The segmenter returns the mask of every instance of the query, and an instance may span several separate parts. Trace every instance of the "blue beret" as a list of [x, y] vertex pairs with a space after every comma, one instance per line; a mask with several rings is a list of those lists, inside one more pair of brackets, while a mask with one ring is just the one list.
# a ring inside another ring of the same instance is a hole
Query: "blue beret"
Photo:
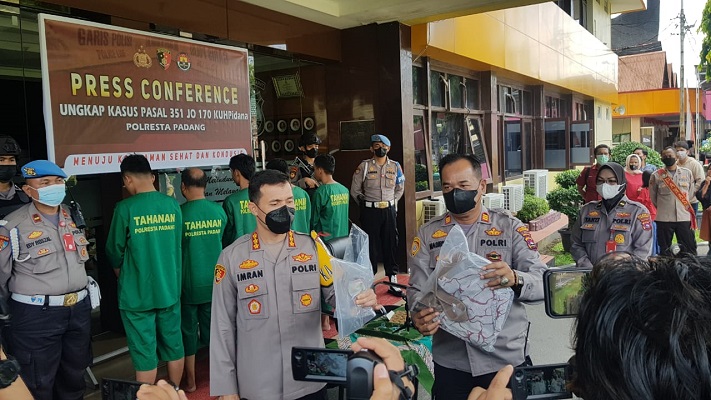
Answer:
[[47, 160], [35, 160], [24, 165], [21, 169], [22, 174], [24, 178], [29, 179], [38, 178], [48, 176], [56, 176], [64, 178], [68, 177], [66, 174], [59, 166], [52, 162]]
[[391, 143], [389, 139], [386, 136], [378, 134], [376, 134], [371, 136], [371, 143], [376, 142], [381, 142], [385, 145], [390, 147]]

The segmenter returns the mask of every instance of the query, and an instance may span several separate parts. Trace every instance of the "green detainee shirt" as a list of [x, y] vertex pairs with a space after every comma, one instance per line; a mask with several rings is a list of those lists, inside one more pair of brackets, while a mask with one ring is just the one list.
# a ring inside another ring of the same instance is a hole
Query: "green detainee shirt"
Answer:
[[159, 308], [166, 308], [177, 303], [181, 290], [181, 250], [182, 218], [179, 204], [176, 200], [159, 192], [153, 191], [134, 195], [119, 202], [115, 208], [106, 246], [107, 257], [112, 267], [121, 270], [118, 281], [118, 297], [120, 309], [132, 311], [143, 311]]
[[348, 223], [350, 190], [338, 182], [328, 184], [322, 184], [316, 190], [311, 201], [312, 207], [311, 228], [319, 234], [325, 242], [332, 239], [349, 235], [349, 225]]
[[297, 232], [308, 234], [310, 233], [311, 207], [310, 199], [308, 193], [303, 189], [297, 186], [292, 186], [295, 208], [295, 213], [291, 228]]
[[215, 266], [222, 249], [222, 238], [227, 221], [227, 217], [223, 209], [215, 202], [205, 199], [199, 199], [184, 203], [181, 207], [182, 215], [182, 303], [189, 304], [202, 304], [211, 302]]
[[223, 248], [228, 246], [233, 243], [236, 239], [246, 234], [251, 234], [256, 228], [256, 219], [249, 209], [248, 205], [249, 203], [248, 188], [243, 188], [224, 199], [222, 206], [227, 216], [227, 222], [222, 241]]

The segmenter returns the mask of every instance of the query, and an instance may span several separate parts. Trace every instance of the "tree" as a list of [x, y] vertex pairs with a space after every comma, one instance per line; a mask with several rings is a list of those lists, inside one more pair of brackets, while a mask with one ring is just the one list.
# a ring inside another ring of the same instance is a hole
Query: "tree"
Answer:
[[704, 35], [701, 47], [699, 69], [701, 72], [705, 72], [706, 81], [711, 81], [711, 77], [709, 73], [709, 66], [711, 66], [711, 0], [708, 0], [702, 13], [702, 19], [698, 31]]

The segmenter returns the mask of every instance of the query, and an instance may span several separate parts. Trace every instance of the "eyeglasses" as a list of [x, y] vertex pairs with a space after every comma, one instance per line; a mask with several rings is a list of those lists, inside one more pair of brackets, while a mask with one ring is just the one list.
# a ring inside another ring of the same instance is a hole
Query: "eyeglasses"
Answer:
[[606, 180], [601, 180], [599, 177], [596, 182], [597, 184], [601, 184], [608, 183], [606, 184], [614, 185], [618, 184], [618, 182], [616, 178], [610, 178]]

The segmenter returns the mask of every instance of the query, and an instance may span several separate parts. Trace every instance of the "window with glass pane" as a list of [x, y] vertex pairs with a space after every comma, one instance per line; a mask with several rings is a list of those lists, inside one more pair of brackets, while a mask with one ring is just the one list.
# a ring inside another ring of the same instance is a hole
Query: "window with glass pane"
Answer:
[[523, 156], [523, 146], [521, 126], [521, 120], [517, 118], [507, 118], [504, 122], [504, 135], [506, 156], [505, 159], [505, 172], [507, 177], [518, 175], [521, 175], [523, 171], [522, 166]]
[[571, 162], [575, 164], [590, 164], [590, 150], [592, 141], [590, 123], [588, 122], [576, 122], [571, 124], [570, 135], [570, 152]]
[[465, 84], [466, 88], [466, 107], [469, 109], [479, 109], [479, 88], [478, 81], [473, 79], [467, 79]]
[[449, 77], [450, 100], [451, 104], [451, 108], [464, 108], [464, 95], [463, 78], [459, 76], [451, 75]]
[[413, 91], [413, 100], [414, 104], [425, 104], [426, 100], [423, 94], [424, 90], [423, 89], [425, 85], [423, 80], [424, 72], [423, 68], [415, 66], [412, 67]]
[[442, 113], [433, 114], [430, 134], [432, 146], [431, 148], [434, 183], [434, 191], [441, 191], [441, 183], [439, 176], [438, 164], [442, 157], [451, 153], [466, 153], [468, 149], [466, 137], [464, 133], [463, 125], [464, 117], [458, 114]]
[[431, 105], [437, 107], [445, 107], [445, 86], [443, 78], [444, 78], [443, 74], [439, 72], [432, 71], [430, 77]]
[[552, 169], [562, 169], [566, 168], [566, 130], [565, 121], [545, 121], [545, 168]]
[[521, 104], [521, 114], [526, 115], [531, 115], [533, 114], [532, 109], [532, 97], [531, 92], [527, 91], [523, 91], [523, 94]]
[[426, 139], [424, 117], [420, 115], [415, 115], [413, 120], [415, 151], [415, 177], [416, 191], [424, 191], [429, 189], [429, 163], [427, 162], [426, 147]]

